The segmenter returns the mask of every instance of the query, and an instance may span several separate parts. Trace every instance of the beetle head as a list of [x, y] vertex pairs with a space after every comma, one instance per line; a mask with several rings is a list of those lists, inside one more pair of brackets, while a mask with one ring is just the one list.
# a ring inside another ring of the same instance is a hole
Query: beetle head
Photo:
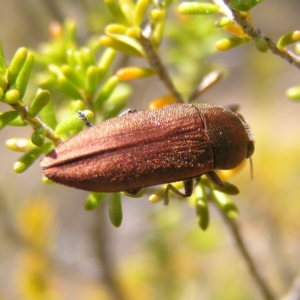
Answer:
[[208, 135], [211, 141], [214, 154], [214, 169], [232, 169], [236, 167], [245, 159], [251, 157], [254, 151], [254, 139], [248, 124], [241, 115], [223, 107], [213, 106], [209, 105], [203, 109], [202, 113], [205, 119], [205, 124]]

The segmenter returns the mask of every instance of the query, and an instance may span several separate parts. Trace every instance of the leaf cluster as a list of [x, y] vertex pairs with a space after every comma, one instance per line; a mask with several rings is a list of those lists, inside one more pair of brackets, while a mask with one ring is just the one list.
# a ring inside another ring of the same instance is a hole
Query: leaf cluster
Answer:
[[[262, 1], [241, 0], [202, 2], [183, 2], [176, 8], [175, 21], [167, 19], [167, 15], [175, 10], [173, 1], [127, 0], [105, 0], [108, 9], [115, 19], [115, 23], [107, 24], [102, 35], [98, 37], [93, 37], [82, 46], [77, 42], [76, 23], [72, 20], [67, 20], [63, 25], [55, 24], [51, 27], [52, 39], [38, 50], [18, 49], [9, 65], [5, 61], [2, 45], [0, 45], [0, 100], [7, 105], [8, 110], [0, 113], [0, 129], [10, 126], [32, 126], [32, 135], [29, 139], [13, 138], [6, 142], [8, 149], [22, 153], [14, 165], [14, 170], [18, 173], [24, 172], [42, 155], [48, 152], [58, 144], [81, 131], [85, 126], [76, 113], [81, 110], [89, 122], [100, 121], [116, 116], [126, 107], [131, 90], [127, 82], [157, 76], [164, 84], [168, 93], [149, 103], [149, 109], [156, 109], [171, 103], [193, 101], [220, 78], [220, 74], [215, 72], [206, 77], [212, 67], [203, 64], [201, 70], [204, 80], [199, 84], [194, 84], [199, 75], [183, 81], [178, 73], [173, 81], [159, 53], [159, 47], [165, 39], [179, 47], [175, 52], [170, 46], [170, 54], [166, 61], [174, 63], [184, 60], [189, 61], [189, 57], [180, 54], [186, 52], [201, 53], [199, 58], [203, 59], [216, 50], [223, 51], [254, 41], [257, 49], [262, 52], [266, 52], [274, 46], [269, 38], [255, 33], [249, 11]], [[209, 223], [208, 200], [214, 200], [228, 218], [237, 219], [238, 212], [229, 195], [238, 193], [238, 189], [227, 183], [221, 193], [204, 178], [197, 180], [195, 191], [190, 201], [195, 208], [200, 227], [206, 229]], [[109, 212], [112, 223], [116, 226], [120, 226], [122, 219], [122, 208], [119, 194], [112, 194], [109, 201]], [[275, 45], [276, 50], [285, 58], [288, 53], [287, 47], [300, 41], [300, 35], [297, 30], [281, 37]], [[147, 67], [125, 65], [113, 70], [117, 54], [123, 57], [134, 57], [148, 63]], [[26, 96], [26, 91], [35, 60], [40, 69], [34, 71], [33, 79], [38, 87], [34, 97]], [[103, 201], [105, 195], [92, 193], [87, 198], [86, 209], [93, 209]], [[230, 33], [229, 37], [214, 41], [216, 48], [211, 49], [212, 39], [216, 31], [224, 30]], [[162, 200], [165, 188], [163, 185], [150, 196], [150, 201], [155, 202]], [[293, 87], [286, 92], [291, 99], [300, 99], [300, 87]], [[201, 51], [185, 48], [192, 43], [184, 43], [191, 37], [197, 46], [201, 41]], [[193, 54], [191, 63], [185, 65], [187, 73], [196, 68]], [[184, 74], [185, 70], [179, 64], [175, 67]], [[201, 24], [192, 22], [201, 15]], [[300, 47], [297, 43], [296, 53], [300, 54]], [[292, 57], [294, 64], [298, 63], [296, 57]]]

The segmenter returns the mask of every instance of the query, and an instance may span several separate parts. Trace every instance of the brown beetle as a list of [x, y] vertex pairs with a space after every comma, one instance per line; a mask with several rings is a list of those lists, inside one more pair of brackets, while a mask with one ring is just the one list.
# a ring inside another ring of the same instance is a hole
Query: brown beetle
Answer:
[[190, 196], [192, 192], [192, 179], [204, 174], [218, 186], [222, 187], [223, 183], [213, 170], [218, 169], [232, 169], [236, 167], [246, 158], [251, 157], [254, 151], [254, 141], [248, 125], [241, 115], [223, 107], [210, 104], [173, 104], [157, 110], [128, 113], [105, 121], [81, 132], [60, 145], [42, 159], [41, 164], [44, 175], [55, 182], [80, 189], [99, 192], [114, 192], [125, 191], [134, 195], [142, 188], [159, 184], [185, 181], [186, 192], [182, 194], [169, 183], [166, 193], [166, 198], [169, 189], [184, 197]]

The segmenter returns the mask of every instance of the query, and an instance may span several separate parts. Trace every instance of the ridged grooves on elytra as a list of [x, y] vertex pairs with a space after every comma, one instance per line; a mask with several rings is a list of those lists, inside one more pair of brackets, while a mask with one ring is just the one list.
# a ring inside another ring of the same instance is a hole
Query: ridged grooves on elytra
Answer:
[[[183, 180], [199, 176], [213, 170], [215, 157], [219, 154], [219, 160], [227, 159], [221, 144], [218, 144], [218, 133], [214, 136], [217, 140], [211, 139], [210, 132], [223, 127], [222, 120], [226, 122], [234, 119], [232, 127], [225, 125], [224, 134], [229, 132], [234, 134], [235, 124], [243, 128], [238, 130], [237, 136], [232, 138], [234, 143], [245, 143], [244, 138], [239, 131], [246, 136], [245, 129], [241, 121], [236, 115], [221, 107], [208, 104], [175, 104], [156, 111], [144, 111], [130, 114], [108, 120], [85, 130], [57, 147], [54, 151], [46, 156], [41, 163], [45, 175], [56, 182], [85, 190], [103, 192], [113, 192], [139, 189], [146, 186]], [[221, 125], [214, 125], [213, 121], [219, 121]], [[206, 122], [207, 130], [203, 130]], [[229, 158], [234, 159], [235, 154]], [[212, 148], [217, 141], [216, 147]], [[216, 153], [216, 149], [221, 153]]]

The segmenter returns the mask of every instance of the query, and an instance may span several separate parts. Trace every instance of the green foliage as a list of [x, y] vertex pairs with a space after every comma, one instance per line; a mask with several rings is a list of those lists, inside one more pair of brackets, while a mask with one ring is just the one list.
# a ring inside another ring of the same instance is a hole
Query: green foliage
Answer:
[[[0, 43], [0, 131], [13, 127], [16, 135], [6, 140], [6, 146], [18, 156], [14, 165], [15, 172], [29, 174], [26, 170], [57, 145], [86, 127], [77, 115], [79, 110], [93, 124], [118, 115], [127, 105], [133, 89], [129, 83], [134, 82], [134, 89], [141, 84], [136, 80], [160, 79], [168, 92], [149, 103], [149, 110], [180, 101], [166, 83], [159, 66], [152, 64], [147, 45], [152, 47], [150, 51], [167, 72], [184, 102], [194, 101], [221, 77], [221, 72], [216, 70], [216, 61], [210, 57], [217, 51], [230, 51], [237, 47], [252, 47], [259, 57], [253, 60], [251, 51], [246, 52], [254, 66], [256, 75], [246, 83], [252, 88], [251, 103], [262, 100], [253, 93], [258, 92], [257, 83], [262, 80], [270, 82], [269, 74], [274, 72], [275, 57], [271, 64], [272, 70], [265, 76], [258, 67], [265, 65], [271, 51], [299, 68], [300, 45], [298, 31], [287, 32], [276, 43], [255, 28], [248, 11], [261, 2], [256, 0], [178, 2], [173, 1], [125, 0], [105, 0], [106, 8], [87, 17], [96, 35], [79, 43], [76, 21], [68, 19], [61, 25], [51, 25], [51, 39], [36, 49], [19, 48], [10, 62], [5, 60], [3, 48]], [[248, 274], [236, 267], [237, 257], [229, 254], [228, 238], [222, 223], [215, 221], [215, 212], [210, 206], [218, 207], [229, 223], [239, 217], [239, 208], [243, 219], [243, 229], [250, 245], [259, 250], [260, 267], [274, 287], [279, 290], [286, 287], [277, 278], [277, 273], [290, 283], [295, 272], [292, 254], [297, 252], [297, 236], [299, 230], [297, 172], [299, 146], [293, 151], [274, 129], [274, 122], [268, 122], [268, 115], [277, 109], [268, 106], [265, 110], [263, 100], [258, 108], [264, 112], [263, 127], [271, 126], [274, 148], [263, 130], [255, 130], [258, 148], [264, 149], [264, 157], [259, 150], [254, 157], [256, 190], [239, 184], [242, 194], [238, 209], [233, 200], [238, 191], [237, 187], [227, 182], [237, 171], [220, 177], [225, 183], [224, 189], [218, 189], [204, 176], [196, 180], [193, 194], [186, 201], [193, 211], [182, 209], [182, 203], [173, 202], [165, 209], [159, 205], [143, 211], [143, 215], [130, 220], [135, 228], [140, 226], [136, 240], [125, 241], [126, 248], [120, 247], [120, 240], [126, 239], [126, 225], [114, 232], [114, 236], [120, 234], [121, 239], [115, 239], [118, 249], [111, 250], [111, 240], [105, 240], [109, 234], [105, 226], [94, 226], [104, 220], [101, 209], [107, 208], [110, 221], [116, 227], [121, 226], [123, 216], [121, 194], [88, 193], [85, 205], [86, 210], [99, 209], [94, 213], [88, 212], [88, 226], [93, 225], [96, 233], [90, 241], [95, 252], [105, 281], [82, 280], [82, 268], [78, 280], [72, 266], [72, 293], [77, 293], [76, 280], [81, 289], [76, 297], [94, 299], [123, 299], [117, 293], [119, 285], [127, 299], [199, 299], [199, 295], [213, 299], [255, 299], [253, 288], [245, 284]], [[10, 218], [1, 218], [4, 224], [8, 222], [8, 237], [18, 240], [17, 246], [22, 254], [18, 259], [19, 283], [24, 289], [19, 296], [25, 299], [59, 299], [66, 283], [59, 272], [64, 266], [60, 256], [58, 262], [50, 255], [49, 242], [59, 231], [65, 233], [66, 227], [56, 231], [57, 220], [53, 220], [53, 209], [42, 199], [37, 199], [21, 210], [18, 201], [16, 211], [21, 237], [16, 234]], [[166, 184], [160, 187], [145, 189], [145, 193], [151, 191], [150, 202], [165, 201]], [[290, 140], [292, 135], [285, 127], [290, 120], [279, 111], [276, 121]], [[287, 89], [286, 96], [295, 102], [300, 100], [300, 85]], [[120, 251], [125, 258], [115, 271], [110, 261], [114, 252]], [[127, 247], [131, 251], [133, 243], [146, 243], [145, 249], [140, 249], [128, 258]], [[173, 186], [181, 191], [184, 185], [178, 181]], [[274, 255], [275, 263], [268, 263], [270, 255]], [[152, 225], [145, 236], [141, 236], [148, 228], [149, 220]], [[51, 274], [58, 264], [60, 269], [58, 273]], [[267, 256], [263, 255], [263, 248], [268, 246]], [[253, 223], [248, 219], [246, 210], [250, 212]], [[288, 247], [288, 257], [284, 252], [282, 246]], [[75, 207], [67, 205], [68, 214]], [[102, 290], [96, 296], [91, 290]], [[177, 197], [170, 191], [170, 200]], [[260, 194], [263, 186], [267, 194]], [[24, 132], [26, 138], [17, 137]], [[102, 205], [106, 198], [108, 207]], [[275, 175], [275, 170], [279, 170], [280, 176]], [[194, 213], [196, 221], [190, 221]], [[80, 238], [77, 230], [75, 240]], [[293, 135], [293, 142], [299, 139]], [[273, 300], [279, 297], [265, 297]], [[259, 222], [264, 225], [256, 227]], [[136, 197], [142, 196], [142, 191]]]
[[17, 173], [21, 173], [28, 169], [41, 155], [50, 152], [52, 148], [52, 144], [48, 142], [47, 144], [42, 143], [43, 145], [36, 147], [34, 147], [30, 149], [17, 160], [14, 165], [14, 171]]
[[86, 200], [85, 207], [86, 210], [92, 210], [99, 206], [102, 201], [104, 200], [105, 194], [106, 193], [89, 193], [89, 194]]
[[111, 193], [109, 196], [109, 215], [111, 223], [116, 227], [118, 227], [121, 225], [123, 216], [122, 212], [121, 197], [120, 193]]
[[[26, 142], [26, 146], [20, 146], [25, 139], [11, 138], [7, 143], [8, 149], [25, 152], [15, 163], [14, 170], [19, 173], [24, 171], [42, 155], [64, 140], [76, 134], [84, 128], [84, 123], [77, 117], [77, 111], [81, 110], [88, 120], [98, 122], [118, 115], [126, 106], [131, 93], [129, 86], [121, 82], [126, 82], [157, 75], [166, 85], [170, 94], [165, 99], [161, 98], [159, 106], [164, 105], [170, 102], [181, 102], [180, 93], [187, 99], [193, 100], [202, 92], [196, 87], [199, 83], [199, 79], [211, 71], [212, 67], [203, 60], [216, 50], [224, 51], [244, 44], [253, 40], [258, 50], [266, 53], [270, 47], [269, 39], [261, 36], [249, 36], [246, 31], [248, 25], [244, 27], [227, 15], [217, 2], [184, 2], [177, 6], [178, 13], [173, 21], [166, 18], [167, 12], [172, 12], [171, 1], [156, 3], [145, 0], [134, 2], [130, 0], [108, 0], [104, 3], [115, 19], [114, 23], [107, 24], [103, 30], [104, 34], [99, 38], [91, 37], [83, 46], [79, 45], [77, 38], [77, 26], [74, 20], [66, 20], [63, 26], [57, 25], [51, 28], [52, 39], [37, 50], [30, 51], [25, 48], [19, 48], [6, 68], [2, 44], [0, 48], [0, 99], [7, 105], [8, 111], [0, 113], [0, 128], [7, 126], [31, 126], [33, 131], [31, 137], [31, 142]], [[209, 223], [208, 199], [215, 201], [227, 217], [235, 220], [238, 216], [237, 209], [229, 196], [237, 194], [239, 189], [227, 182], [221, 192], [204, 178], [197, 185], [191, 202], [196, 209], [200, 227], [205, 230]], [[161, 41], [167, 39], [177, 47], [170, 47], [165, 62], [175, 64], [175, 71], [173, 75], [175, 88], [170, 83], [158, 51]], [[244, 21], [250, 16], [241, 12], [246, 12], [262, 1], [254, 0], [233, 0], [228, 2], [227, 10], [234, 9]], [[150, 68], [135, 66], [123, 66], [118, 70], [113, 69], [116, 56], [119, 52], [126, 56], [139, 58], [150, 63]], [[118, 194], [112, 194], [109, 203], [109, 213], [112, 223], [118, 227], [122, 220], [121, 202]], [[279, 39], [277, 46], [280, 51], [284, 52], [287, 46], [299, 41], [299, 32], [295, 31], [285, 35]], [[36, 94], [25, 97], [26, 90], [35, 61], [40, 68], [34, 71], [34, 80], [38, 88]], [[101, 202], [103, 197], [92, 193], [87, 200], [86, 209], [93, 209]], [[149, 201], [155, 202], [166, 198], [164, 185], [154, 192]], [[294, 87], [287, 92], [288, 97], [299, 100], [299, 87]], [[231, 32], [234, 36], [219, 39], [222, 29]], [[182, 183], [177, 187], [182, 189]], [[200, 64], [195, 64], [196, 59]]]
[[182, 2], [178, 8], [178, 11], [183, 14], [215, 14], [220, 12], [220, 8], [216, 5], [209, 3], [199, 2]]
[[229, 0], [228, 3], [229, 6], [233, 9], [235, 9], [243, 12], [247, 12], [256, 5], [262, 2], [264, 0]]

